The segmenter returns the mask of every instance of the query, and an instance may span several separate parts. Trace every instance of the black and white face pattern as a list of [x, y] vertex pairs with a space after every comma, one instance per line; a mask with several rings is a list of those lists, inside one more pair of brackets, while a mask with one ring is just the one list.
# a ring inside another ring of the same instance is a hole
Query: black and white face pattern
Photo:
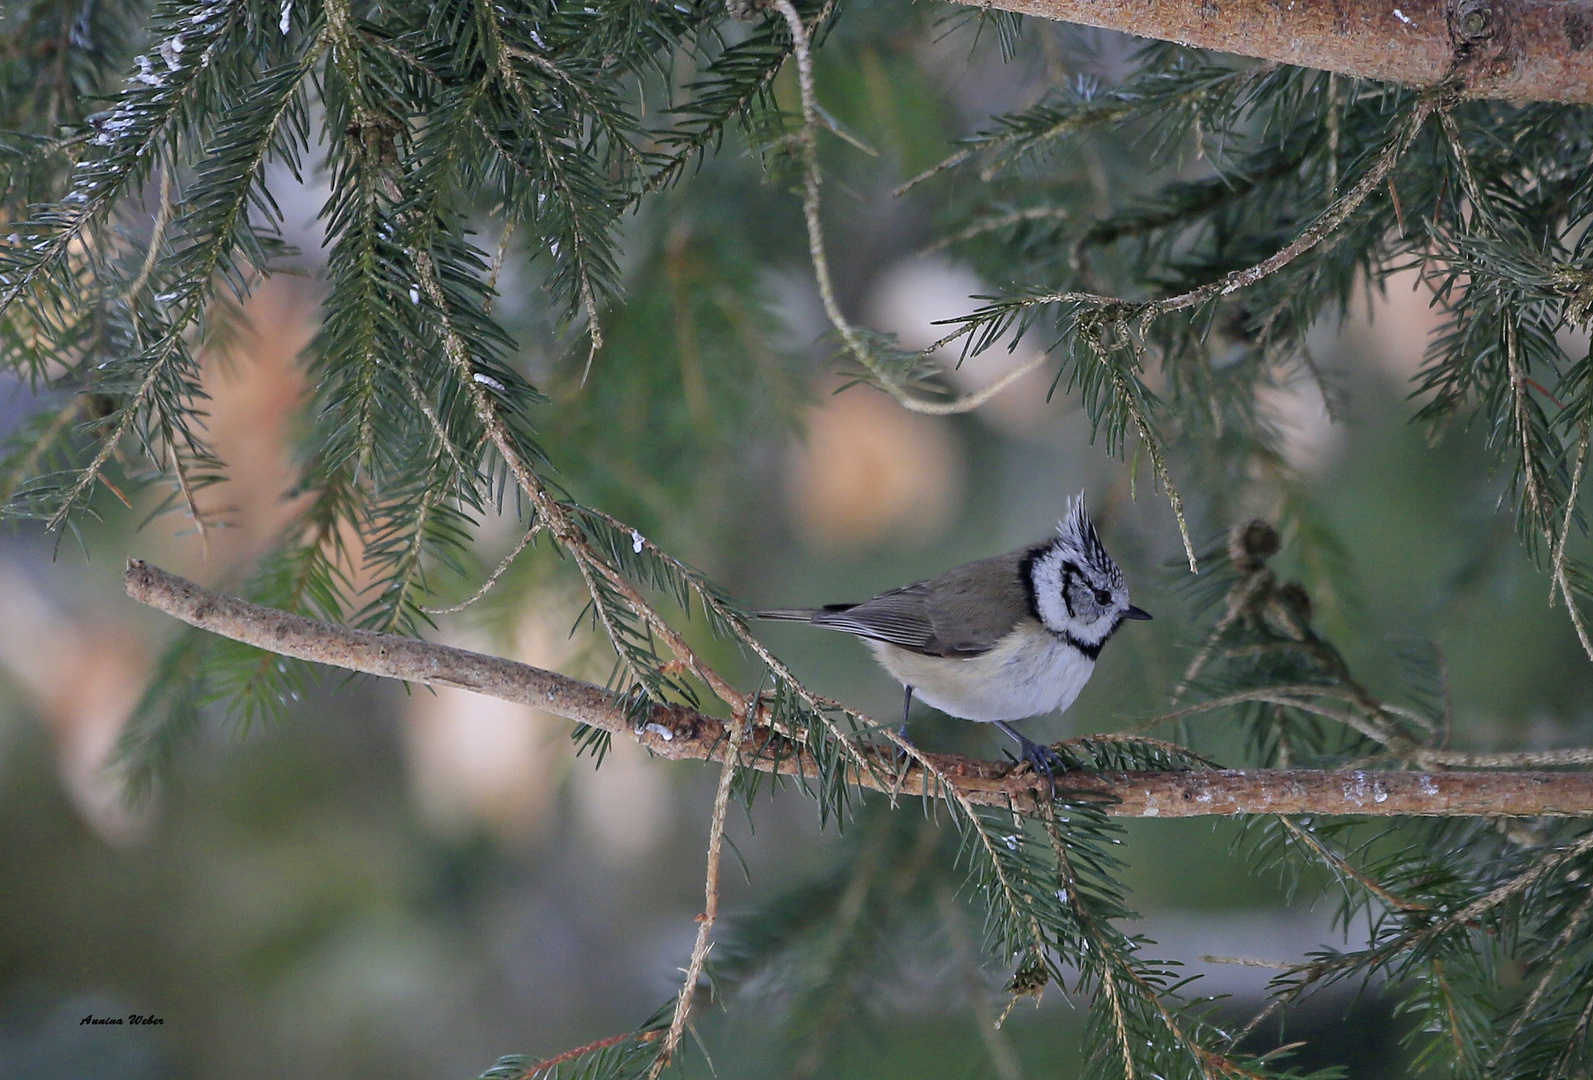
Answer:
[[1057, 538], [1036, 552], [1028, 564], [1029, 583], [1036, 615], [1046, 628], [1093, 658], [1131, 610], [1127, 587], [1120, 568], [1105, 550], [1087, 514], [1082, 495], [1072, 501], [1067, 516], [1060, 524]]

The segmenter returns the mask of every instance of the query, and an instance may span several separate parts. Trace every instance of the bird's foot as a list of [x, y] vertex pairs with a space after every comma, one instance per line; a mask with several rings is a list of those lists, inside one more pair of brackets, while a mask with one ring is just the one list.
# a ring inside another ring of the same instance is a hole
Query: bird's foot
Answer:
[[896, 732], [897, 741], [892, 744], [895, 759], [899, 764], [904, 763], [910, 755], [910, 748], [917, 749], [907, 735], [907, 726], [905, 722]]
[[1069, 771], [1073, 763], [1049, 746], [1036, 743], [1023, 737], [1020, 744], [1021, 761], [1029, 765], [1035, 774], [1045, 777], [1053, 794], [1055, 793], [1055, 774]]
[[1051, 747], [1035, 743], [1013, 728], [1009, 722], [995, 721], [995, 726], [1019, 744], [1021, 761], [1028, 764], [1032, 771], [1047, 778], [1054, 796], [1056, 774], [1079, 766], [1079, 762], [1059, 753]]
[[1037, 771], [1049, 776], [1054, 773], [1069, 771], [1069, 761], [1049, 746], [1026, 740], [1021, 749], [1022, 759], [1027, 762]]

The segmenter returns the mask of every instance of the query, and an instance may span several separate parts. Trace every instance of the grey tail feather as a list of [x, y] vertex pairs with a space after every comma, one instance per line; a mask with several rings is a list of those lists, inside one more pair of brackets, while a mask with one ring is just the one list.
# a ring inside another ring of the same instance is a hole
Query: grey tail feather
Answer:
[[773, 609], [752, 612], [755, 618], [773, 621], [788, 621], [809, 622], [821, 609]]
[[798, 609], [772, 609], [752, 612], [755, 618], [774, 621], [812, 622], [815, 617], [824, 613], [846, 610], [856, 606], [851, 604], [833, 604], [820, 608]]

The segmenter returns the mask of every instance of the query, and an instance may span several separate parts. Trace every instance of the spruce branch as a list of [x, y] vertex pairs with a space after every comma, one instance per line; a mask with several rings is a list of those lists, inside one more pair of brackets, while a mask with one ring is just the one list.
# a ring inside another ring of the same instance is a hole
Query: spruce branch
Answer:
[[[140, 181], [163, 147], [176, 138], [194, 105], [221, 78], [207, 60], [238, 28], [249, 6], [241, 0], [224, 0], [174, 9], [154, 30], [183, 36], [190, 51], [199, 51], [199, 56], [163, 75], [152, 75], [147, 57], [141, 62], [144, 69], [130, 78], [98, 134], [75, 145], [107, 148], [101, 156], [85, 158], [62, 202], [17, 225], [33, 234], [36, 242], [5, 259], [0, 292], [0, 315], [70, 256], [75, 242], [92, 243], [92, 235], [127, 191]], [[48, 147], [48, 152], [61, 152], [73, 144], [59, 139]]]
[[[1144, 1006], [1177, 1047], [1183, 1051], [1204, 1080], [1214, 1080], [1218, 1076], [1260, 1079], [1264, 1075], [1203, 1042], [1204, 1030], [1190, 1030], [1167, 1004], [1162, 970], [1136, 955], [1133, 945], [1095, 909], [1103, 903], [1082, 879], [1069, 850], [1070, 838], [1061, 827], [1054, 803], [1048, 802], [1040, 810], [1040, 820], [1050, 845], [1060, 887], [1058, 896], [1072, 913], [1082, 938], [1091, 945], [1087, 952], [1081, 949], [1080, 967], [1098, 982], [1107, 998], [1115, 1042], [1123, 1060], [1125, 1080], [1136, 1077], [1137, 1040], [1130, 1031], [1127, 1003], [1130, 999]], [[1147, 1048], [1154, 1050], [1154, 1040], [1147, 1040]]]
[[609, 590], [646, 626], [648, 632], [662, 640], [684, 667], [734, 710], [742, 704], [743, 696], [715, 670], [704, 662], [616, 568], [599, 556], [587, 540], [569, 509], [549, 492], [516, 443], [495, 402], [473, 369], [467, 344], [452, 325], [430, 252], [417, 250], [412, 253], [420, 285], [440, 315], [445, 350], [492, 445], [531, 504], [536, 520], [545, 526], [556, 542], [571, 554], [592, 598], [592, 607], [621, 660], [644, 686], [647, 681], [625, 648], [626, 636], [602, 600]]
[[[482, 1074], [477, 1080], [612, 1080], [637, 1080], [657, 1052], [651, 1045], [665, 1036], [660, 1016], [656, 1014], [638, 1030], [592, 1041], [538, 1061], [519, 1055], [506, 1056]], [[565, 1071], [567, 1067], [575, 1070], [572, 1074]]]
[[1053, 293], [1011, 298], [992, 310], [1021, 310], [1052, 305], [1069, 305], [1112, 312], [1114, 318], [1124, 322], [1138, 320], [1142, 334], [1158, 317], [1199, 306], [1253, 285], [1288, 266], [1332, 237], [1385, 181], [1433, 112], [1444, 108], [1444, 95], [1428, 94], [1421, 97], [1408, 116], [1356, 184], [1299, 233], [1293, 241], [1261, 261], [1184, 292], [1150, 301], [1136, 302], [1084, 292]]
[[1521, 1005], [1514, 1021], [1486, 1066], [1490, 1071], [1494, 1070], [1509, 1051], [1525, 1025], [1533, 1016], [1555, 977], [1572, 956], [1572, 944], [1579, 937], [1593, 906], [1593, 890], [1589, 890], [1586, 897], [1577, 906], [1560, 933], [1545, 954], [1553, 958], [1542, 972], [1528, 997]]
[[[530, 50], [516, 49], [506, 44], [495, 6], [483, 3], [480, 7], [482, 25], [493, 53], [491, 60], [497, 77], [502, 79], [522, 111], [522, 117], [529, 121], [540, 112], [513, 63], [516, 58], [529, 62], [567, 88], [597, 117], [603, 112], [578, 83], [552, 62]], [[591, 264], [594, 257], [591, 240], [582, 226], [578, 215], [571, 212], [570, 257], [577, 280], [577, 299], [586, 316], [589, 346], [582, 377], [583, 385], [597, 353], [602, 349], [603, 339]], [[573, 210], [578, 204], [573, 182], [565, 165], [565, 147], [552, 144], [537, 121], [527, 124], [538, 145], [542, 166], [547, 169], [560, 198]], [[477, 116], [474, 121], [489, 141], [518, 172], [524, 168]], [[615, 144], [629, 151], [631, 145], [622, 137], [617, 137]]]
[[525, 1080], [535, 1080], [552, 1072], [564, 1064], [595, 1053], [630, 1042], [644, 1044], [652, 1042], [663, 1036], [664, 1032], [654, 1031], [629, 1032], [597, 1040], [568, 1050], [529, 1066], [522, 1075]]
[[[423, 685], [451, 686], [526, 705], [636, 741], [662, 759], [723, 760], [728, 732], [725, 722], [684, 706], [652, 703], [640, 727], [603, 688], [531, 666], [398, 635], [376, 633], [294, 615], [215, 593], [134, 559], [124, 579], [129, 595], [190, 625], [280, 656]], [[1057, 792], [1099, 802], [1105, 812], [1116, 816], [1165, 817], [1254, 814], [1464, 817], [1474, 815], [1593, 817], [1593, 774], [1577, 772], [1435, 772], [1187, 769], [1133, 772], [1068, 772], [1058, 781]], [[934, 768], [896, 766], [894, 748], [858, 747], [873, 767], [848, 769], [844, 782], [866, 790], [962, 800], [966, 805], [1032, 814], [1049, 799], [1051, 786], [1022, 765], [919, 752]], [[769, 728], [762, 708], [741, 752], [743, 767], [786, 776], [811, 775], [815, 767], [809, 750]]]
[[1364, 890], [1392, 908], [1404, 911], [1424, 911], [1429, 909], [1429, 905], [1405, 899], [1393, 893], [1338, 852], [1327, 845], [1313, 832], [1285, 815], [1275, 819], [1280, 828], [1287, 832], [1294, 842], [1308, 849], [1317, 861], [1331, 868], [1338, 878], [1352, 880]]
[[[854, 710], [813, 693], [771, 652], [751, 632], [744, 618], [719, 593], [700, 578], [696, 571], [663, 550], [650, 540], [617, 519], [600, 511], [583, 508], [582, 512], [602, 522], [620, 533], [629, 533], [642, 550], [684, 582], [709, 615], [755, 655], [779, 685], [789, 688], [822, 724], [824, 728], [855, 768], [865, 771], [877, 769], [877, 763], [867, 755], [852, 733], [844, 730], [832, 717], [831, 713], [838, 713], [866, 731], [878, 726]], [[887, 731], [904, 755], [927, 767], [915, 746]]]
[[[804, 193], [803, 208], [810, 256], [825, 315], [844, 343], [849, 354], [872, 376], [875, 382], [908, 410], [929, 415], [952, 415], [972, 411], [1049, 362], [1049, 353], [1040, 351], [981, 389], [948, 402], [927, 401], [915, 394], [881, 364], [875, 345], [845, 317], [835, 295], [821, 221], [821, 175], [818, 158], [819, 115], [811, 54], [801, 17], [791, 0], [774, 0], [773, 5], [786, 21], [792, 35], [804, 121], [797, 135], [803, 156]], [[1092, 336], [1090, 343], [1100, 356], [1151, 458], [1174, 513], [1192, 573], [1199, 573], [1179, 492], [1172, 480], [1162, 448], [1139, 401], [1141, 387], [1130, 387], [1120, 369], [1106, 361], [1103, 351]], [[977, 315], [950, 321], [961, 325], [915, 359], [978, 331], [980, 322]], [[987, 333], [975, 351], [993, 344], [992, 336]]]
[[956, 232], [943, 236], [921, 250], [926, 256], [975, 238], [1004, 230], [1017, 225], [1035, 222], [1065, 222], [1071, 220], [1075, 215], [1064, 207], [1036, 206], [978, 219]]
[[161, 178], [159, 187], [158, 206], [154, 219], [145, 257], [138, 274], [123, 293], [124, 302], [138, 296], [148, 282], [159, 260], [167, 229], [173, 215], [173, 166], [169, 161], [161, 166]]
[[1479, 926], [1482, 919], [1535, 886], [1568, 862], [1593, 852], [1593, 832], [1585, 832], [1570, 843], [1552, 850], [1533, 860], [1525, 869], [1459, 906], [1441, 919], [1428, 918], [1425, 912], [1412, 912], [1416, 917], [1397, 933], [1382, 937], [1365, 950], [1335, 954], [1294, 967], [1290, 973], [1295, 982], [1286, 994], [1275, 999], [1273, 1006], [1298, 997], [1311, 985], [1329, 978], [1341, 978], [1355, 970], [1371, 971], [1390, 967], [1401, 958], [1415, 955], [1417, 950], [1451, 933], [1469, 931]]
[[[120, 406], [120, 413], [95, 454], [56, 498], [55, 509], [47, 517], [47, 529], [59, 529], [103, 478], [105, 467], [127, 436], [141, 425], [158, 427], [168, 446], [181, 441], [202, 460], [207, 454], [191, 427], [192, 412], [180, 409], [181, 399], [156, 390], [177, 383], [184, 392], [192, 389], [186, 377], [195, 367], [186, 335], [200, 321], [217, 285], [216, 276], [230, 269], [230, 261], [240, 249], [249, 250], [250, 228], [246, 218], [265, 161], [278, 137], [279, 127], [300, 96], [303, 78], [315, 66], [328, 41], [324, 30], [299, 57], [264, 74], [259, 89], [263, 107], [219, 132], [207, 169], [228, 171], [219, 191], [187, 212], [201, 223], [205, 231], [176, 256], [182, 271], [181, 282], [171, 299], [178, 302], [178, 315], [162, 328], [159, 339], [127, 365], [135, 368], [141, 360], [144, 370], [135, 390]], [[62, 235], [75, 235], [85, 223], [76, 219]], [[106, 181], [103, 191], [117, 191], [117, 183]], [[200, 64], [191, 61], [181, 72]], [[7, 300], [0, 296], [0, 311]]]

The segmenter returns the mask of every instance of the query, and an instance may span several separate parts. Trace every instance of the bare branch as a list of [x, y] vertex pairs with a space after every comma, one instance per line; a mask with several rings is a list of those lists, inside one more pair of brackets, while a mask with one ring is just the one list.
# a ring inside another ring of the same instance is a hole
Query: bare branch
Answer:
[[[128, 595], [194, 626], [284, 656], [383, 677], [469, 690], [530, 706], [637, 741], [660, 758], [723, 761], [729, 752], [727, 723], [685, 706], [654, 704], [643, 727], [634, 729], [612, 696], [599, 686], [516, 662], [397, 635], [374, 633], [304, 618], [215, 593], [135, 559], [124, 576]], [[1157, 772], [1082, 772], [1063, 775], [1057, 789], [1068, 797], [1101, 799], [1108, 814], [1131, 817], [1180, 817], [1250, 814], [1401, 816], [1593, 816], [1593, 774], [1577, 772], [1403, 772], [1308, 770], [1189, 770]], [[922, 754], [924, 764], [896, 765], [891, 748], [860, 747], [875, 767], [854, 766], [848, 779], [859, 787], [890, 793], [955, 798], [963, 803], [1036, 812], [1050, 786], [1024, 766], [952, 755]], [[755, 722], [739, 755], [742, 766], [785, 775], [813, 775], [816, 766], [797, 744]]]
[[1118, 0], [961, 0], [970, 3], [1293, 64], [1428, 88], [1453, 81], [1466, 96], [1519, 100], [1593, 102], [1593, 51], [1587, 48], [1593, 29], [1593, 4], [1586, 0], [1341, 0], [1284, 4], [1269, 0], [1165, 0], [1152, 4]]

